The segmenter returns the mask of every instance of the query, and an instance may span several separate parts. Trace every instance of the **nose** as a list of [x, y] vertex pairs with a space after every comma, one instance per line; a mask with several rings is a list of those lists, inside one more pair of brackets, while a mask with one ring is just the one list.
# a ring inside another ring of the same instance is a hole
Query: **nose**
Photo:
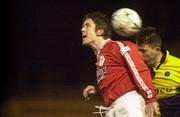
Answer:
[[84, 27], [82, 27], [81, 30], [82, 33], [84, 31]]

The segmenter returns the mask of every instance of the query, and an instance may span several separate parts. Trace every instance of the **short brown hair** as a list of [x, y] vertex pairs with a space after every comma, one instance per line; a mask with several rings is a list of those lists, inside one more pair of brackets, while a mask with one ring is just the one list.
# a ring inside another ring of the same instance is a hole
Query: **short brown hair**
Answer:
[[87, 19], [92, 19], [96, 25], [96, 30], [101, 29], [105, 30], [104, 31], [104, 35], [102, 35], [106, 38], [110, 38], [111, 36], [112, 31], [111, 33], [111, 27], [110, 22], [107, 16], [103, 13], [99, 11], [96, 11], [94, 12], [89, 13], [84, 16], [83, 21]]
[[162, 40], [160, 35], [156, 28], [152, 27], [146, 27], [148, 28], [143, 28], [137, 33], [136, 38], [136, 44], [138, 45], [147, 44], [151, 46], [152, 47], [161, 47]]

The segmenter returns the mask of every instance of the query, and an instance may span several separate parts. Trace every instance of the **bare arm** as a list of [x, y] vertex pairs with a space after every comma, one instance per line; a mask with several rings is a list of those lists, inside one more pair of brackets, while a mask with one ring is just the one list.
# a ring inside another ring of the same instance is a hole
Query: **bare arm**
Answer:
[[95, 86], [91, 85], [89, 85], [85, 87], [83, 91], [83, 95], [85, 99], [90, 100], [89, 94], [90, 95], [91, 94], [95, 94], [96, 93], [96, 89]]

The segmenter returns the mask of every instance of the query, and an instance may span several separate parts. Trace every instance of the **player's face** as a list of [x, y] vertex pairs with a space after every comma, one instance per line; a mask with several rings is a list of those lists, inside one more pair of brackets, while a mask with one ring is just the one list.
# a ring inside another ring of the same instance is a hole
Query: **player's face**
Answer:
[[148, 65], [153, 66], [155, 65], [156, 59], [158, 54], [157, 49], [145, 44], [141, 45], [138, 45], [138, 48], [144, 59], [144, 60]]
[[91, 19], [86, 19], [83, 24], [82, 27], [81, 31], [82, 33], [82, 44], [85, 45], [92, 45], [96, 38], [97, 38], [96, 31], [95, 26], [96, 28], [96, 26], [93, 20]]

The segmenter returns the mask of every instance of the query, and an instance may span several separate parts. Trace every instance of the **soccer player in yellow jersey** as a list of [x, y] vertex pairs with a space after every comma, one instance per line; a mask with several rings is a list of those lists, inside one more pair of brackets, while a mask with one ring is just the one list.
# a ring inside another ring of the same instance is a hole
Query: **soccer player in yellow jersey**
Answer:
[[177, 57], [170, 55], [168, 50], [163, 50], [161, 47], [162, 40], [160, 35], [156, 29], [152, 27], [146, 27], [148, 28], [144, 28], [138, 33], [137, 34], [136, 39], [136, 43], [138, 46], [138, 48], [142, 55], [145, 61], [150, 68], [152, 73], [153, 83], [156, 89], [156, 95], [158, 99], [159, 105], [160, 107], [161, 117], [180, 117], [180, 59]]

